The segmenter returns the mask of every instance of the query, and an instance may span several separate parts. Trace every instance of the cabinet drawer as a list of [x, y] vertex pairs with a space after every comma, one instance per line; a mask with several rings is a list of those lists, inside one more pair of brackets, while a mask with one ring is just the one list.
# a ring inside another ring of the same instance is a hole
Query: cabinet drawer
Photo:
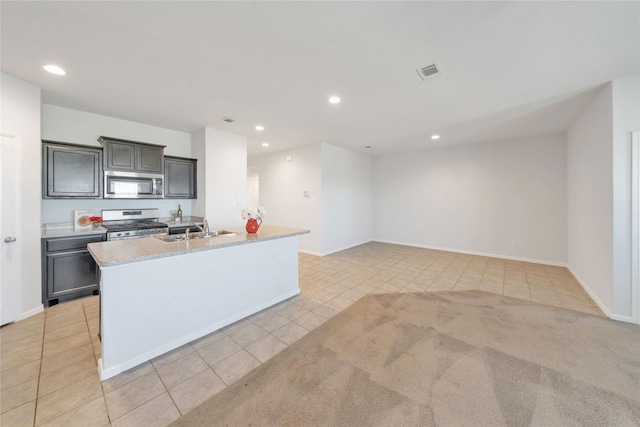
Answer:
[[86, 250], [88, 243], [104, 241], [106, 236], [105, 234], [98, 234], [96, 235], [77, 237], [68, 237], [57, 239], [47, 239], [46, 244], [46, 252], [61, 251], [78, 249], [82, 250]]

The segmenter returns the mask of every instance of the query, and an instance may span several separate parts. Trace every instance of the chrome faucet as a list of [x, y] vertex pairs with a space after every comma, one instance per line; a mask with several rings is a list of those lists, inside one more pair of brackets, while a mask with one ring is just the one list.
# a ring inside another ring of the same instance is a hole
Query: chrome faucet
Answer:
[[[196, 224], [190, 224], [192, 225], [198, 229], [206, 235], [209, 234], [209, 227], [208, 222], [205, 218], [204, 223], [204, 227], [202, 227]], [[190, 228], [186, 228], [185, 233], [185, 237], [188, 241], [189, 239]]]
[[206, 233], [204, 228], [196, 224], [191, 224], [194, 226], [199, 230], [204, 233]]

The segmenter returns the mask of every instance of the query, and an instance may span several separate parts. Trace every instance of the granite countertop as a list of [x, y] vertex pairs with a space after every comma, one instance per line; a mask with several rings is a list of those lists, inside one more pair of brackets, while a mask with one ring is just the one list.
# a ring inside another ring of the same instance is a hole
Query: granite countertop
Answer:
[[[80, 230], [75, 230], [73, 224], [74, 223], [52, 223], [48, 224], [44, 224], [41, 228], [41, 238], [68, 237], [74, 237], [86, 235], [104, 234], [108, 231], [103, 227]], [[202, 217], [192, 216], [185, 216], [183, 222], [177, 222], [173, 221], [169, 218], [161, 218], [160, 221], [167, 224], [169, 228], [176, 227], [193, 225], [194, 224], [202, 224], [204, 221]]]
[[61, 224], [47, 224], [42, 227], [41, 232], [41, 238], [69, 237], [73, 237], [95, 235], [108, 233], [106, 229], [102, 227], [79, 230], [75, 230], [72, 223], [65, 223]]
[[232, 246], [255, 243], [262, 241], [291, 237], [311, 233], [307, 230], [277, 226], [262, 225], [257, 233], [251, 235], [241, 228], [229, 228], [228, 230], [237, 233], [232, 235], [224, 235], [208, 238], [185, 241], [167, 242], [151, 237], [91, 243], [87, 247], [96, 262], [101, 267], [108, 267], [198, 252], [219, 249]]

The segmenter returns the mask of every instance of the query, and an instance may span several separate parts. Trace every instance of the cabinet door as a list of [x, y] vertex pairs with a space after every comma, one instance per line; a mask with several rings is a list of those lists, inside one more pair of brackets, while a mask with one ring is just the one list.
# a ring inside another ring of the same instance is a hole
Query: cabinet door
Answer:
[[136, 164], [135, 160], [136, 156], [136, 146], [132, 144], [108, 141], [104, 141], [104, 147], [105, 163], [104, 165], [105, 169], [123, 171], [134, 172], [136, 168]]
[[54, 253], [47, 255], [47, 301], [53, 299], [65, 299], [65, 297], [88, 295], [99, 288], [99, 270], [97, 265], [87, 250], [83, 251]]
[[197, 199], [197, 159], [190, 159], [170, 157], [165, 157], [165, 198]]
[[44, 144], [44, 166], [45, 170], [43, 174], [44, 183], [43, 188], [43, 198], [100, 198], [102, 194], [101, 178], [102, 174], [101, 163], [101, 150], [81, 147], [70, 147]]
[[87, 236], [79, 236], [43, 239], [41, 243], [42, 255], [42, 298], [44, 306], [48, 306], [55, 300], [68, 300], [92, 294], [99, 289], [99, 268], [87, 250], [87, 244], [106, 240], [106, 233]]
[[151, 173], [156, 173], [163, 174], [163, 148], [144, 145], [137, 145], [136, 147], [137, 157], [136, 170], [140, 172]]

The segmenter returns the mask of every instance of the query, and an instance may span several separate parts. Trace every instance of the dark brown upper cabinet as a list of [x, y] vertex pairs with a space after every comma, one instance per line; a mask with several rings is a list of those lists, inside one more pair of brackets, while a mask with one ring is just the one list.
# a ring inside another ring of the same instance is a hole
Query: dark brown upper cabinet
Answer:
[[97, 139], [103, 144], [104, 152], [104, 170], [131, 172], [136, 172], [160, 174], [164, 173], [164, 146], [102, 136]]
[[93, 147], [68, 144], [50, 141], [43, 141], [43, 199], [62, 198], [102, 198], [102, 149]]
[[165, 198], [182, 199], [197, 199], [197, 159], [184, 158], [169, 156], [164, 156], [165, 172]]

